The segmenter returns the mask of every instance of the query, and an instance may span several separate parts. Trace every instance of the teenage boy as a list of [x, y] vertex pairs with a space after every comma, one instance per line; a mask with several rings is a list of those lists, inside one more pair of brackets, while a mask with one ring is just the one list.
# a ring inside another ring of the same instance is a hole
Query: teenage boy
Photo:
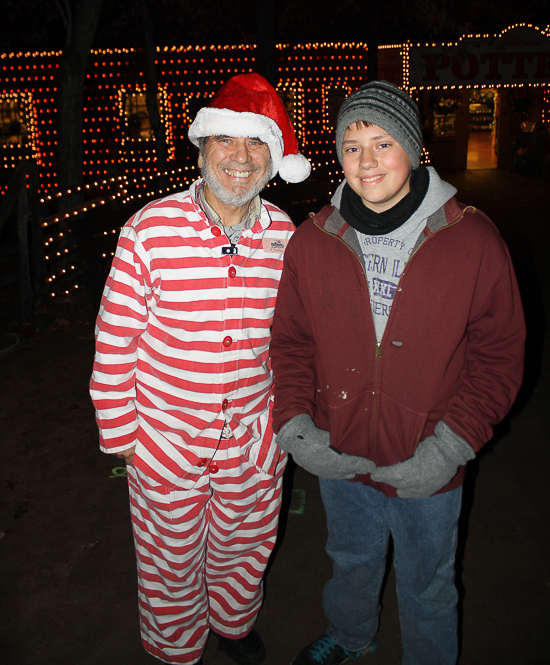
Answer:
[[336, 150], [346, 176], [329, 205], [299, 227], [287, 248], [274, 321], [271, 349], [275, 381], [274, 425], [279, 445], [312, 473], [328, 455], [362, 456], [371, 469], [350, 479], [319, 477], [328, 524], [327, 551], [333, 562], [333, 575], [324, 590], [324, 608], [328, 623], [327, 632], [302, 650], [293, 665], [336, 665], [374, 650], [379, 622], [381, 590], [390, 535], [393, 539], [404, 665], [451, 665], [457, 661], [457, 593], [453, 578], [464, 467], [492, 436], [493, 428], [511, 408], [522, 379], [524, 328], [522, 306], [508, 250], [494, 225], [482, 212], [457, 202], [455, 188], [441, 180], [435, 170], [420, 165], [422, 143], [419, 112], [414, 100], [392, 84], [378, 80], [364, 85], [344, 102], [337, 121]]

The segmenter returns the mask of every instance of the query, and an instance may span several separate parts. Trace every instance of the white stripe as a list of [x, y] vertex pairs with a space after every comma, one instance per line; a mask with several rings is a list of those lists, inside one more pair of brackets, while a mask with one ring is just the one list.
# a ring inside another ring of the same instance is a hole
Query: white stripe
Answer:
[[[194, 187], [190, 190], [150, 204], [127, 223], [122, 232], [97, 324], [97, 350], [91, 389], [92, 399], [102, 405], [97, 410], [103, 449], [120, 450], [125, 436], [147, 423], [154, 430], [155, 409], [136, 401], [134, 388], [122, 386], [125, 381], [130, 384], [133, 370], [140, 393], [167, 415], [160, 416], [166, 431], [151, 437], [183, 447], [191, 436], [217, 439], [220, 433], [216, 428], [227, 417], [241, 446], [245, 446], [252, 461], [257, 459], [267, 423], [272, 377], [268, 365], [268, 347], [274, 306], [284, 255], [264, 252], [261, 238], [288, 240], [294, 230], [287, 216], [273, 206], [262, 206], [261, 222], [243, 233], [235, 257], [221, 256], [220, 246], [225, 242], [212, 235], [211, 226], [193, 199]], [[115, 420], [133, 412], [135, 407], [135, 422], [119, 429], [110, 427]], [[272, 466], [278, 453], [272, 441], [266, 442], [274, 449], [268, 452], [265, 463]], [[232, 403], [225, 414], [220, 409], [224, 398]], [[232, 264], [237, 271], [234, 281], [227, 274]], [[231, 347], [222, 346], [225, 338], [232, 338]], [[155, 358], [148, 352], [147, 345], [155, 350]], [[125, 404], [109, 406], [115, 400]]]

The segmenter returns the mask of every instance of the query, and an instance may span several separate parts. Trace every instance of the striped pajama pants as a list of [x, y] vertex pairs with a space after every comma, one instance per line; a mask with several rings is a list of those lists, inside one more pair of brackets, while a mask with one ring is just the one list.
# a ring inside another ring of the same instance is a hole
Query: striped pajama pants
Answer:
[[175, 488], [164, 487], [144, 475], [138, 468], [128, 466], [132, 523], [137, 557], [140, 624], [143, 645], [148, 652], [164, 662], [187, 664], [198, 662], [204, 649], [210, 628], [220, 635], [232, 638], [245, 637], [254, 624], [263, 599], [262, 578], [276, 539], [286, 455], [280, 460], [274, 477], [261, 472], [250, 464], [231, 443], [235, 440], [224, 441], [213, 458]]

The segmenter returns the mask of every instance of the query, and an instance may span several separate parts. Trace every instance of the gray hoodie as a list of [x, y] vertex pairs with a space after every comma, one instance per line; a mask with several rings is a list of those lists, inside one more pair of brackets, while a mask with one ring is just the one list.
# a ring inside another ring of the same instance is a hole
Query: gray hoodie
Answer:
[[[386, 234], [378, 235], [368, 235], [355, 231], [361, 250], [365, 272], [368, 281], [372, 313], [378, 342], [381, 341], [401, 274], [408, 259], [423, 238], [422, 232], [430, 215], [441, 209], [447, 201], [455, 195], [457, 190], [449, 184], [443, 181], [432, 167], [428, 167], [430, 180], [427, 192], [420, 205], [410, 218], [398, 228]], [[331, 200], [331, 204], [339, 209], [343, 188], [346, 183], [345, 179], [337, 189]]]

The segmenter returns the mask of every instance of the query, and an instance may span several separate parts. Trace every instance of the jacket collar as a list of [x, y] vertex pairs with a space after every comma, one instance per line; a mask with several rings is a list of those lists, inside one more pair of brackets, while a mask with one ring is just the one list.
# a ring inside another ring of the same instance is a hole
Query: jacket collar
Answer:
[[[313, 219], [313, 222], [321, 229], [344, 240], [357, 255], [361, 256], [362, 254], [357, 236], [354, 230], [344, 219], [337, 208], [331, 205], [325, 205]], [[452, 197], [441, 207], [438, 210], [428, 217], [425, 228], [419, 237], [414, 247], [413, 252], [418, 248], [425, 238], [435, 232], [460, 220], [463, 215], [464, 206], [458, 203], [456, 197]]]

